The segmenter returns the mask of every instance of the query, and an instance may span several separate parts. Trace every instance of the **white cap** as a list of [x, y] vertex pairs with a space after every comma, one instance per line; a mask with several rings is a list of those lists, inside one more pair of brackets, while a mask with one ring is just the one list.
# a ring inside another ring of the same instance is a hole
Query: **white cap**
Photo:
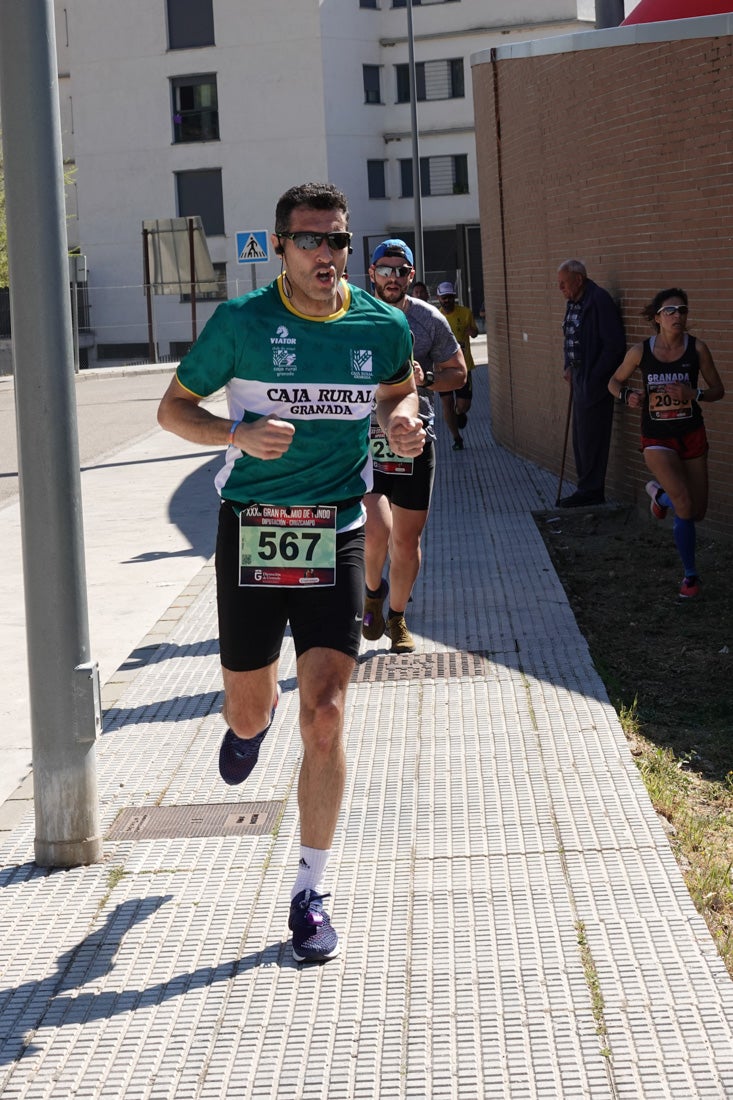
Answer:
[[439, 284], [437, 288], [437, 293], [438, 297], [445, 296], [455, 296], [456, 292], [453, 283], [446, 281]]

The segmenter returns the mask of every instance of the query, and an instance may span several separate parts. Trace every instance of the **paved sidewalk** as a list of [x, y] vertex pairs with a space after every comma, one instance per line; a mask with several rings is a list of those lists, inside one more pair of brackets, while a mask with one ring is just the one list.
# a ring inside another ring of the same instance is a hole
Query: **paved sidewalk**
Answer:
[[[86, 371], [76, 376], [86, 579], [91, 659], [98, 662], [104, 705], [109, 705], [140, 663], [139, 648], [168, 637], [171, 616], [180, 609], [173, 602], [214, 551], [217, 502], [211, 486], [222, 452], [189, 444], [156, 428], [155, 412], [173, 366]], [[18, 497], [13, 378], [0, 379], [0, 462], [4, 471], [0, 485], [0, 664], [3, 671], [3, 690], [0, 700], [0, 834], [13, 824], [32, 788], [32, 757], [23, 571], [21, 552], [21, 511]], [[225, 408], [220, 395], [211, 407]]]
[[638, 1098], [733, 1098], [733, 986], [693, 905], [530, 513], [555, 503], [556, 478], [504, 452], [489, 440], [486, 371], [480, 367], [464, 453], [452, 453], [441, 436], [434, 507], [409, 622], [420, 644], [414, 656], [389, 657], [386, 642], [365, 643], [347, 714], [348, 780], [329, 883], [333, 921], [345, 941], [341, 957], [323, 966], [299, 966], [292, 961], [287, 924], [289, 892], [297, 860], [298, 703], [291, 643], [287, 641], [281, 668], [283, 699], [256, 772], [242, 791], [223, 787], [215, 764], [222, 730], [212, 565], [206, 564], [182, 597], [186, 607], [107, 713], [97, 758], [106, 863], [50, 874], [34, 867], [32, 813], [2, 845], [0, 1089], [3, 1100], [89, 1098], [304, 1100]]

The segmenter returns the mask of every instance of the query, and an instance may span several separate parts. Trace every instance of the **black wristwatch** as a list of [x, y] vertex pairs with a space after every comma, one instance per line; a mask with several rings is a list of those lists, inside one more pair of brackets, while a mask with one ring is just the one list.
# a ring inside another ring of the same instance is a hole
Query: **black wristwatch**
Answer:
[[433, 371], [428, 369], [429, 370], [423, 370], [423, 374], [424, 378], [423, 383], [423, 387], [429, 387], [434, 383], [435, 379], [435, 375]]

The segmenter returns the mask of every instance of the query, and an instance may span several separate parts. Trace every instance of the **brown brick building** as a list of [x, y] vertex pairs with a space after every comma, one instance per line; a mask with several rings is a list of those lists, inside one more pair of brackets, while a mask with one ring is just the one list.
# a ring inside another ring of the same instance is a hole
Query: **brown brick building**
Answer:
[[[571, 256], [585, 261], [590, 277], [609, 290], [621, 307], [629, 345], [652, 331], [639, 312], [661, 287], [682, 286], [690, 296], [689, 330], [707, 341], [728, 393], [722, 402], [703, 406], [711, 446], [709, 528], [733, 537], [733, 18], [733, 14], [587, 32], [500, 48], [473, 55], [473, 72], [487, 328], [494, 435], [501, 444], [559, 473], [568, 396], [562, 373], [562, 321], [565, 303], [556, 286], [557, 265]], [[617, 406], [606, 494], [646, 507], [646, 469], [638, 449], [639, 413]], [[565, 476], [574, 477], [570, 445]]]

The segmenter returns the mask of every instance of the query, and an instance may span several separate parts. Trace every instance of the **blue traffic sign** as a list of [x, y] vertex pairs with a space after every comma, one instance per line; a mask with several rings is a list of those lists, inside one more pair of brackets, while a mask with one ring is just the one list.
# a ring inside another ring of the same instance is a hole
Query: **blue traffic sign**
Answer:
[[243, 264], [265, 262], [269, 259], [268, 238], [268, 231], [237, 231], [236, 236], [237, 262]]

